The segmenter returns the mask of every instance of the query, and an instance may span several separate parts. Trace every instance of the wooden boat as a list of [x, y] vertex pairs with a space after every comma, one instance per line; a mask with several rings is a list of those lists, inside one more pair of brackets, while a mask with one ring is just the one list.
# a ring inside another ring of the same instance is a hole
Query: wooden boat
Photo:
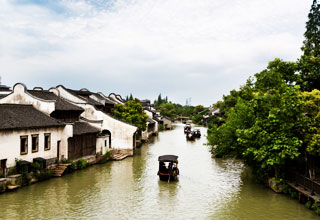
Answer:
[[186, 134], [191, 132], [191, 126], [192, 125], [188, 124], [184, 127], [184, 133]]
[[186, 134], [186, 139], [189, 141], [194, 141], [195, 139], [195, 135], [194, 131], [192, 131]]
[[162, 155], [164, 156], [159, 156], [158, 160], [159, 162], [159, 170], [157, 175], [159, 176], [160, 180], [166, 181], [170, 182], [170, 180], [176, 180], [178, 175], [179, 175], [178, 162], [178, 156], [174, 155]]
[[194, 132], [196, 138], [200, 138], [201, 137], [201, 133], [200, 129], [195, 129]]

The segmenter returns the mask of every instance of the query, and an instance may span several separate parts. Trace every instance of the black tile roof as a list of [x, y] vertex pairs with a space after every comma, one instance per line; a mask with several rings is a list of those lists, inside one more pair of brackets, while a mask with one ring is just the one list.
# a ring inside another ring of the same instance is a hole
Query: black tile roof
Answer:
[[78, 90], [66, 89], [67, 91], [76, 96], [87, 101], [87, 103], [95, 106], [105, 106], [99, 102], [98, 102], [93, 99], [89, 97], [90, 95], [95, 94], [87, 90], [83, 91], [84, 90]]
[[82, 108], [72, 104], [66, 101], [62, 98], [57, 96], [53, 93], [48, 91], [41, 91], [33, 90], [29, 90], [28, 93], [30, 93], [32, 95], [41, 99], [48, 100], [54, 100], [56, 101], [55, 106], [55, 110], [58, 111], [79, 111], [83, 112], [84, 111]]
[[115, 104], [120, 104], [121, 102], [121, 104], [125, 103], [125, 99], [124, 101], [123, 98], [121, 96], [114, 93], [110, 93], [108, 97], [109, 99], [115, 102], [117, 103]]
[[64, 127], [65, 125], [37, 110], [30, 105], [10, 104], [0, 104], [0, 130], [12, 130], [31, 129], [38, 128], [59, 127]]
[[87, 102], [92, 105], [97, 106], [104, 106], [102, 103], [98, 102], [91, 98], [86, 98]]
[[9, 87], [5, 85], [1, 85], [0, 83], [0, 91], [10, 91], [10, 87]]
[[95, 96], [99, 99], [104, 100], [106, 104], [109, 104], [114, 105], [114, 101], [113, 103], [110, 99], [108, 99], [97, 93], [94, 93]]
[[91, 133], [99, 133], [100, 131], [100, 129], [94, 127], [85, 122], [75, 122], [73, 128], [73, 134], [75, 135], [79, 135]]

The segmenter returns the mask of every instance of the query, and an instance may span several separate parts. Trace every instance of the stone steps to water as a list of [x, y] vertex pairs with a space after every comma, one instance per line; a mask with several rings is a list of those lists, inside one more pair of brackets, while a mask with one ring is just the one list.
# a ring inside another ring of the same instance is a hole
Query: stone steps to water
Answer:
[[111, 158], [113, 160], [119, 161], [124, 159], [128, 157], [129, 156], [131, 155], [128, 154], [114, 153]]
[[8, 185], [7, 188], [9, 190], [14, 190], [21, 187], [20, 185]]
[[53, 169], [52, 170], [53, 173], [51, 174], [55, 177], [61, 177], [66, 169], [68, 169], [66, 168], [72, 164], [70, 163], [66, 163], [68, 164], [59, 164]]

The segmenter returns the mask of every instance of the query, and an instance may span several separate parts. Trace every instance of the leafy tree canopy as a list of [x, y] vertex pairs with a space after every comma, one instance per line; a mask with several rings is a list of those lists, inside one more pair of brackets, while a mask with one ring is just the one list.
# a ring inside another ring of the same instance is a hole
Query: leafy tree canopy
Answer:
[[303, 124], [304, 124], [302, 132], [303, 139], [306, 149], [307, 152], [312, 155], [316, 155], [320, 156], [320, 91], [318, 90], [314, 90], [311, 92], [305, 92], [301, 93], [300, 97], [302, 101], [302, 108], [304, 113]]
[[112, 115], [116, 118], [134, 125], [138, 127], [140, 131], [144, 131], [146, 128], [146, 124], [148, 116], [146, 114], [143, 110], [140, 101], [137, 99], [133, 99], [135, 100], [131, 100], [127, 101], [124, 105], [115, 105], [115, 106], [112, 111]]

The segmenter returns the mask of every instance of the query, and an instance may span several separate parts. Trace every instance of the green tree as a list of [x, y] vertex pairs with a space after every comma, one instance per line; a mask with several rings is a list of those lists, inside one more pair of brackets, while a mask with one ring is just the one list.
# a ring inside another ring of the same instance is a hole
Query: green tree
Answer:
[[298, 62], [298, 66], [301, 76], [302, 81], [300, 84], [303, 90], [307, 91], [311, 91], [314, 89], [320, 89], [320, 56], [315, 57], [303, 55], [299, 60]]
[[148, 116], [146, 114], [143, 110], [140, 101], [137, 99], [133, 99], [135, 100], [130, 100], [123, 105], [115, 105], [115, 106], [112, 111], [112, 115], [116, 118], [134, 125], [138, 127], [140, 131], [144, 131], [146, 128], [146, 124]]
[[172, 119], [174, 119], [178, 114], [178, 109], [177, 105], [171, 102], [170, 102], [160, 105], [158, 109], [160, 110], [161, 114], [161, 115], [166, 116]]
[[[256, 79], [254, 85], [250, 79], [246, 85], [241, 87], [239, 91], [232, 90], [228, 97], [225, 96], [223, 102], [218, 104], [227, 110], [225, 116], [225, 123], [218, 127], [219, 120], [213, 120], [217, 124], [209, 125], [207, 140], [208, 138], [208, 144], [213, 146], [212, 151], [217, 157], [234, 156], [245, 159], [248, 163], [263, 173], [273, 172], [276, 177], [279, 177], [279, 172], [286, 166], [287, 162], [298, 158], [301, 153], [302, 141], [300, 132], [302, 117], [301, 102], [299, 96], [299, 86], [291, 86], [289, 80], [284, 79], [287, 75], [292, 76], [292, 74], [284, 74], [286, 70], [290, 69], [293, 64], [284, 63], [280, 60], [275, 60], [275, 62], [270, 62], [268, 68], [260, 73], [255, 75]], [[283, 69], [280, 73], [279, 66]]]
[[278, 89], [280, 90], [272, 89], [271, 91], [258, 93], [254, 99], [249, 104], [249, 108], [253, 108], [255, 119], [254, 125], [249, 128], [237, 130], [237, 140], [241, 146], [246, 147], [246, 151], [243, 153], [244, 157], [248, 161], [258, 165], [260, 169], [273, 170], [276, 177], [279, 178], [279, 171], [285, 166], [287, 161], [296, 159], [300, 154], [300, 149], [302, 145], [302, 141], [299, 137], [299, 131], [302, 114], [298, 93], [299, 93], [299, 86], [293, 87], [284, 84]]
[[303, 43], [302, 50], [304, 54], [301, 57], [298, 62], [299, 68], [301, 75], [302, 80], [305, 82], [300, 84], [304, 90], [311, 91], [314, 89], [320, 89], [320, 4], [317, 3], [317, 0], [314, 0], [308, 17], [308, 21], [306, 23], [305, 39]]
[[168, 99], [167, 95], [164, 99], [163, 97], [162, 99], [161, 92], [158, 96], [157, 100], [154, 101], [154, 104], [156, 108], [162, 105], [163, 104], [168, 103]]
[[301, 93], [300, 97], [302, 102], [302, 109], [304, 113], [301, 125], [302, 124], [300, 131], [301, 131], [301, 136], [303, 139], [303, 144], [306, 155], [306, 165], [309, 172], [308, 173], [310, 178], [315, 178], [316, 162], [318, 156], [320, 156], [320, 90], [314, 90], [311, 92], [305, 92]]
[[298, 73], [297, 75], [297, 64], [293, 62], [286, 62], [278, 58], [277, 58], [270, 62], [269, 63], [266, 69], [259, 73], [255, 74], [256, 82], [254, 83], [255, 87], [256, 90], [261, 91], [267, 91], [270, 89], [277, 88], [282, 85], [283, 81], [284, 82], [289, 85], [292, 85], [296, 83], [296, 82], [300, 82], [300, 77]]
[[237, 135], [236, 137], [237, 130], [241, 129], [250, 128], [252, 125], [255, 119], [252, 108], [250, 109], [246, 102], [240, 99], [234, 108], [230, 109], [230, 111], [226, 113], [226, 122], [220, 126], [216, 124], [210, 124], [207, 135], [208, 144], [212, 146], [212, 153], [217, 157], [235, 156], [241, 158], [243, 157], [242, 153], [246, 150], [239, 144]]
[[308, 20], [306, 23], [306, 30], [304, 34], [305, 38], [302, 48], [301, 48], [305, 56], [311, 56], [316, 57], [320, 55], [320, 4], [317, 3], [317, 0], [314, 0], [310, 11], [308, 15]]

